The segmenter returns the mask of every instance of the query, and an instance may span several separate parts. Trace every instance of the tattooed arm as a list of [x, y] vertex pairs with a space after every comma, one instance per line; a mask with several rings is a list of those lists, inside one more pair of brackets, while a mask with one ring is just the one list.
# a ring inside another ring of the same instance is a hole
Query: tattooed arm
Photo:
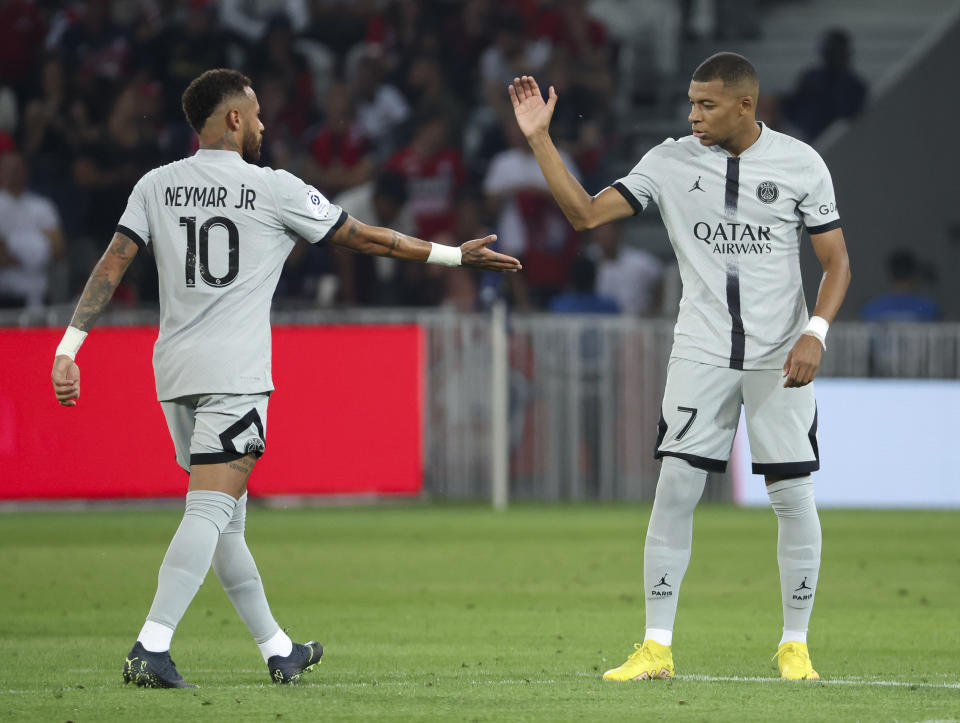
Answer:
[[114, 236], [109, 246], [89, 277], [80, 300], [69, 325], [88, 332], [108, 304], [115, 290], [138, 251], [136, 243], [124, 234], [117, 232]]
[[[361, 223], [349, 215], [347, 221], [330, 237], [333, 243], [364, 254], [386, 256], [401, 259], [426, 262], [431, 252], [432, 246], [429, 242], [403, 234], [388, 228], [373, 226]], [[521, 268], [520, 263], [512, 257], [492, 251], [487, 246], [497, 239], [494, 234], [484, 238], [467, 241], [460, 246], [461, 254], [461, 265], [469, 267], [497, 271], [516, 271]]]
[[[83, 332], [89, 331], [109, 302], [115, 290], [138, 250], [137, 244], [124, 234], [116, 233], [106, 251], [89, 277], [80, 300], [69, 325]], [[62, 406], [75, 406], [80, 393], [80, 375], [78, 366], [70, 356], [60, 354], [55, 357], [51, 378], [57, 400]]]

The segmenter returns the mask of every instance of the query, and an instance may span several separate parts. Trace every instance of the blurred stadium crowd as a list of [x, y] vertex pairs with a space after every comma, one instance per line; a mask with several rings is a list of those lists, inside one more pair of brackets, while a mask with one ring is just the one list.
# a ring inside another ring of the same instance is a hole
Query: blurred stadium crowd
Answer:
[[[362, 221], [450, 244], [496, 232], [501, 250], [522, 257], [526, 272], [504, 279], [301, 246], [290, 255], [277, 295], [280, 305], [446, 305], [472, 311], [506, 295], [517, 308], [657, 314], [664, 262], [652, 254], [622, 243], [614, 226], [583, 236], [572, 231], [548, 193], [541, 174], [514, 122], [505, 86], [516, 75], [531, 72], [562, 95], [551, 129], [569, 164], [592, 194], [626, 170], [617, 154], [624, 102], [658, 104], [656, 94], [637, 93], [638, 80], [623, 84], [622, 37], [594, 0], [181, 0], [0, 0], [0, 307], [15, 308], [67, 302], [75, 298], [114, 229], [134, 182], [150, 168], [192, 154], [197, 142], [180, 109], [180, 94], [192, 78], [210, 67], [233, 67], [252, 77], [265, 127], [262, 163], [297, 174]], [[690, 2], [663, 0], [648, 7], [649, 78], [675, 79], [681, 43], [690, 36]], [[139, 259], [118, 290], [115, 303], [133, 306], [157, 299], [156, 272], [150, 259]], [[716, 37], [751, 36], [751, 1], [717, 0]]]

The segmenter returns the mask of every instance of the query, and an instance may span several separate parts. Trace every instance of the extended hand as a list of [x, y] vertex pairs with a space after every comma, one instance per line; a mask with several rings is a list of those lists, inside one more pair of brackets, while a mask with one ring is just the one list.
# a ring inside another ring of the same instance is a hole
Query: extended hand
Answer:
[[67, 356], [62, 355], [56, 356], [51, 374], [55, 395], [59, 403], [64, 406], [76, 406], [80, 393], [80, 371], [76, 363]]
[[539, 88], [533, 76], [524, 76], [519, 78], [515, 78], [512, 85], [508, 86], [508, 90], [513, 106], [517, 122], [524, 135], [528, 140], [535, 135], [548, 132], [550, 122], [558, 97], [553, 86], [550, 86], [548, 102], [544, 102]]
[[497, 235], [489, 235], [484, 238], [467, 241], [460, 246], [461, 254], [461, 266], [500, 272], [514, 272], [522, 269], [520, 262], [513, 257], [495, 252], [486, 247], [497, 239]]
[[785, 378], [784, 387], [791, 388], [804, 386], [812, 381], [817, 373], [822, 356], [823, 349], [818, 339], [810, 334], [802, 334], [789, 353], [783, 369]]

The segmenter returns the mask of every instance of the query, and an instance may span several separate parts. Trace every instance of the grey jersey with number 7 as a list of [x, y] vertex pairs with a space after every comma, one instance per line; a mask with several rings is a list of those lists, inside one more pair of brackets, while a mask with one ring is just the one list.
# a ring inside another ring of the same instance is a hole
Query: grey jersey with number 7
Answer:
[[328, 239], [346, 219], [346, 214], [317, 191], [289, 173], [248, 164], [234, 151], [200, 150], [193, 156], [158, 168], [146, 174], [135, 186], [116, 230], [154, 252], [159, 276], [160, 329], [153, 357], [158, 399], [167, 400], [188, 395], [222, 393], [248, 394], [272, 391], [270, 306], [283, 265], [299, 236], [314, 244]]
[[736, 158], [719, 146], [703, 147], [697, 138], [669, 139], [649, 151], [629, 174], [613, 184], [638, 213], [652, 201], [658, 206], [677, 257], [683, 289], [674, 337], [673, 357], [738, 369], [780, 369], [808, 320], [800, 274], [799, 253], [802, 230], [816, 235], [840, 227], [833, 185], [825, 163], [811, 146], [762, 125], [758, 140]]

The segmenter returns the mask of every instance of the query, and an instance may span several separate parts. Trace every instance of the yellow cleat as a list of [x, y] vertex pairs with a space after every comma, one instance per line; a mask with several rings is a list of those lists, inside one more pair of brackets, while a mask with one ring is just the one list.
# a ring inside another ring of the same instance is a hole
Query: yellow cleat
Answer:
[[634, 644], [635, 650], [621, 666], [606, 671], [601, 678], [606, 681], [615, 681], [619, 682], [670, 678], [674, 676], [674, 667], [671, 648], [648, 639], [641, 644]]
[[806, 643], [793, 641], [784, 643], [778, 647], [776, 656], [781, 678], [791, 680], [819, 680], [819, 675], [813, 668]]

